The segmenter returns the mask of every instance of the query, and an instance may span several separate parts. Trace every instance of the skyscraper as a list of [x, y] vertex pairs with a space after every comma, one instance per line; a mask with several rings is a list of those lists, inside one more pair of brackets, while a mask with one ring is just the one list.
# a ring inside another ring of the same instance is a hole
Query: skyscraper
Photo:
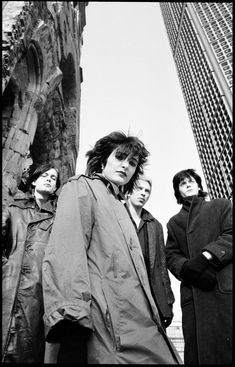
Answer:
[[232, 193], [232, 73], [232, 2], [224, 3], [205, 3], [201, 2], [195, 3], [183, 2], [177, 3], [159, 2], [167, 32], [189, 117], [209, 193], [210, 198], [223, 197], [231, 199]]

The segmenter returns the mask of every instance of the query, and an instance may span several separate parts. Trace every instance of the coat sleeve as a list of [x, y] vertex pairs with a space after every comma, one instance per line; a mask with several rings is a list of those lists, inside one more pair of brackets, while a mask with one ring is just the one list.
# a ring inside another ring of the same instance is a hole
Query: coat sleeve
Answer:
[[187, 259], [183, 254], [180, 249], [178, 243], [177, 238], [174, 232], [174, 224], [173, 220], [170, 220], [167, 224], [167, 232], [168, 230], [166, 245], [166, 258], [167, 266], [168, 268], [171, 272], [178, 280], [182, 281], [180, 274], [183, 265], [187, 260]]
[[232, 256], [233, 258], [232, 251], [232, 205], [230, 201], [226, 199], [215, 199], [214, 202], [216, 204], [219, 215], [220, 231], [220, 235], [213, 241], [204, 246], [202, 250], [206, 250], [210, 252], [216, 259], [222, 267], [225, 266], [232, 261]]
[[[76, 326], [92, 329], [92, 323], [90, 311], [91, 294], [87, 258], [87, 251], [91, 237], [93, 218], [92, 192], [84, 179], [80, 177], [79, 179], [74, 179], [65, 184], [59, 196], [55, 219], [48, 245], [46, 249], [43, 264], [43, 286], [45, 314], [44, 313], [45, 330], [46, 336], [50, 333], [52, 328], [59, 323], [63, 325], [60, 321], [67, 321], [71, 320]], [[57, 338], [56, 340], [47, 340], [53, 342], [59, 342]]]
[[173, 302], [174, 304], [175, 299], [174, 295], [172, 291], [170, 278], [169, 275], [167, 268], [166, 260], [165, 245], [164, 240], [163, 229], [161, 224], [159, 224], [159, 240], [160, 252], [160, 256], [161, 272], [165, 290], [167, 295], [167, 300], [170, 307], [173, 307]]

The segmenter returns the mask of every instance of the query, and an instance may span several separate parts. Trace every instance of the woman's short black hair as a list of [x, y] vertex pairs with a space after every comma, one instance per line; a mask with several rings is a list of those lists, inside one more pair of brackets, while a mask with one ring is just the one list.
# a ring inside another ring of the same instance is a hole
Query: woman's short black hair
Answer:
[[173, 182], [174, 194], [177, 200], [178, 205], [179, 204], [182, 204], [184, 201], [184, 197], [183, 199], [179, 191], [179, 186], [180, 182], [187, 178], [193, 177], [197, 183], [199, 188], [198, 196], [205, 197], [207, 196], [207, 192], [204, 191], [202, 185], [201, 177], [195, 172], [195, 169], [185, 169], [175, 174], [175, 175], [173, 178]]
[[143, 143], [139, 138], [132, 136], [128, 136], [120, 131], [114, 131], [108, 135], [98, 140], [95, 145], [93, 149], [89, 150], [86, 154], [88, 158], [87, 163], [86, 173], [89, 177], [96, 173], [101, 173], [103, 168], [106, 164], [108, 158], [112, 152], [116, 149], [127, 156], [137, 156], [139, 160], [134, 174], [130, 180], [123, 188], [124, 193], [128, 192], [132, 192], [135, 182], [137, 181], [140, 174], [143, 174], [143, 168], [147, 161], [149, 154]]
[[58, 168], [56, 168], [53, 164], [49, 163], [43, 163], [45, 164], [41, 164], [33, 171], [28, 180], [28, 186], [32, 186], [32, 183], [41, 175], [51, 169], [55, 169], [57, 173], [56, 190], [57, 191], [61, 184], [60, 179], [60, 174]]

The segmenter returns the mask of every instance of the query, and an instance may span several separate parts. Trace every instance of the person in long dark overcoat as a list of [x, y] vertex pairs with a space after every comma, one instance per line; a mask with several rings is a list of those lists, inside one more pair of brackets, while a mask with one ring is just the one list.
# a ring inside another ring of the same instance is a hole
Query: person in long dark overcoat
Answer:
[[2, 362], [7, 363], [43, 363], [44, 359], [45, 341], [43, 315], [44, 311], [43, 306], [42, 283], [42, 263], [44, 252], [48, 242], [54, 219], [56, 208], [57, 197], [54, 192], [60, 187], [60, 182], [58, 170], [51, 164], [43, 164], [38, 166], [29, 178], [30, 187], [32, 188], [32, 192], [20, 192], [15, 196], [13, 201], [3, 210], [2, 227]]
[[183, 205], [180, 212], [171, 218], [167, 224], [168, 232], [166, 247], [166, 256], [168, 268], [177, 279], [181, 281], [181, 294], [182, 324], [185, 343], [184, 364], [232, 364], [232, 217], [231, 202], [223, 198], [214, 199], [209, 201], [205, 199], [207, 195], [203, 190], [200, 176], [192, 169], [186, 169], [176, 174], [173, 179], [174, 192], [178, 203]]
[[152, 180], [144, 175], [141, 175], [138, 180], [131, 194], [128, 195], [127, 207], [133, 220], [141, 246], [147, 270], [152, 294], [158, 309], [162, 324], [165, 329], [171, 324], [173, 317], [173, 305], [175, 298], [171, 287], [171, 283], [166, 264], [165, 247], [162, 224], [147, 210], [144, 207], [150, 197], [152, 189]]

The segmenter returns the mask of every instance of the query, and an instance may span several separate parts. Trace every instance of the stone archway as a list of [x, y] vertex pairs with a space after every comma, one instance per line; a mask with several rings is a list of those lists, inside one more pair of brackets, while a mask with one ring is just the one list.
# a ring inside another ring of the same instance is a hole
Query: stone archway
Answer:
[[76, 161], [78, 145], [79, 107], [79, 103], [80, 89], [78, 84], [75, 65], [73, 56], [70, 52], [67, 57], [63, 57], [62, 61], [60, 62], [59, 69], [63, 75], [61, 83], [55, 88], [48, 93], [45, 104], [42, 110], [38, 112], [38, 122], [37, 129], [32, 146], [32, 153], [35, 164], [46, 162], [51, 162], [60, 169], [62, 181], [75, 174]]
[[82, 30], [86, 23], [85, 12], [86, 3], [60, 2], [6, 2], [3, 8], [3, 35], [2, 43], [3, 77], [2, 81], [3, 89], [3, 198], [3, 205], [11, 200], [16, 193], [19, 187], [27, 158], [30, 149], [35, 163], [50, 161], [62, 169], [61, 179], [62, 183], [66, 181], [68, 177], [74, 174], [79, 143], [80, 86], [80, 53]]
[[21, 180], [22, 174], [24, 170], [24, 165], [27, 159], [28, 153], [33, 140], [37, 124], [37, 113], [34, 107], [35, 101], [37, 98], [37, 94], [40, 89], [41, 77], [42, 72], [41, 63], [38, 51], [31, 43], [27, 50], [24, 51], [15, 66], [10, 79], [3, 93], [2, 100], [2, 115], [4, 123], [3, 134], [3, 196], [4, 202], [9, 201], [10, 197], [16, 193]]

